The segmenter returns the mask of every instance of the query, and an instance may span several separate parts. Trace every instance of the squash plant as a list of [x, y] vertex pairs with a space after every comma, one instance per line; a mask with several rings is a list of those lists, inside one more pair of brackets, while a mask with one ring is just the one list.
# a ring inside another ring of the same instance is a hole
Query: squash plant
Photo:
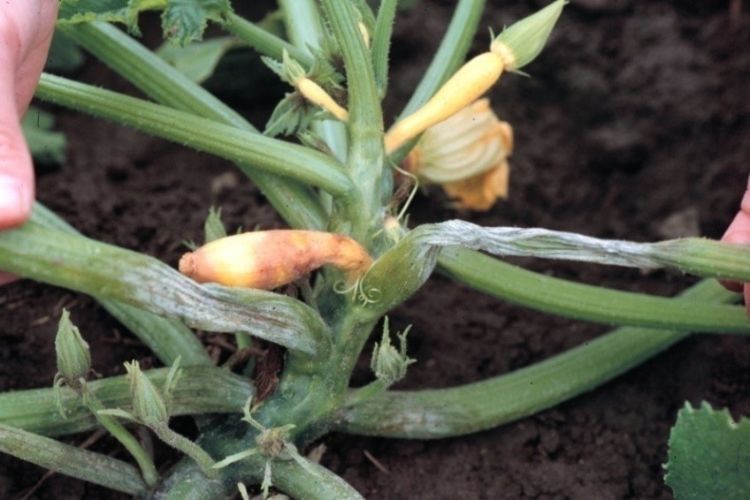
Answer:
[[[247, 485], [260, 485], [266, 494], [271, 486], [296, 498], [360, 498], [344, 480], [300, 454], [305, 445], [331, 431], [397, 438], [438, 439], [487, 429], [550, 407], [612, 379], [694, 331], [748, 335], [750, 325], [734, 294], [722, 290], [714, 278], [750, 281], [750, 252], [741, 247], [695, 238], [649, 243], [605, 240], [536, 228], [484, 228], [459, 219], [409, 228], [405, 223], [409, 197], [403, 194], [401, 164], [422, 133], [472, 106], [503, 75], [525, 69], [541, 51], [566, 2], [559, 0], [493, 35], [489, 50], [463, 64], [484, 4], [483, 0], [460, 0], [437, 54], [399, 119], [386, 130], [380, 106], [388, 84], [388, 51], [398, 0], [382, 0], [374, 12], [364, 0], [280, 0], [288, 41], [233, 13], [228, 0], [61, 0], [58, 29], [140, 89], [149, 99], [134, 98], [46, 73], [37, 90], [38, 99], [85, 112], [231, 160], [257, 185], [291, 229], [227, 236], [216, 212], [206, 222], [206, 245], [186, 254], [178, 268], [130, 250], [88, 239], [38, 203], [26, 226], [0, 234], [0, 268], [22, 276], [89, 294], [147, 345], [167, 368], [143, 371], [136, 362], [127, 363], [128, 376], [89, 380], [90, 353], [84, 337], [64, 313], [56, 340], [59, 373], [53, 387], [0, 394], [0, 451], [65, 474], [144, 498], [215, 499], [247, 494]], [[389, 388], [409, 373], [408, 331], [392, 335], [383, 317], [419, 289], [436, 269], [450, 278], [493, 296], [554, 314], [620, 326], [617, 330], [558, 356], [511, 373], [472, 384], [439, 390], [400, 391]], [[182, 47], [199, 41], [209, 20], [256, 50], [292, 91], [279, 103], [264, 134], [169, 63], [111, 23], [122, 23], [136, 36], [138, 15], [142, 10], [161, 10], [165, 37]], [[605, 289], [526, 271], [495, 258], [514, 255], [575, 260], [648, 269], [667, 267], [709, 278], [672, 299]], [[241, 353], [256, 338], [285, 348], [278, 385], [255, 384], [245, 367], [238, 373], [214, 365], [191, 329], [234, 333]], [[126, 447], [133, 460], [121, 460], [72, 447], [53, 438], [103, 427]], [[130, 425], [146, 426], [160, 440], [185, 454], [176, 466], [160, 476], [151, 456], [129, 430]], [[350, 374], [372, 334], [380, 338], [371, 356], [373, 381], [362, 387], [350, 387]], [[169, 428], [169, 418], [178, 415], [194, 415], [200, 433], [195, 442]], [[278, 286], [296, 283], [294, 296], [278, 292]]]

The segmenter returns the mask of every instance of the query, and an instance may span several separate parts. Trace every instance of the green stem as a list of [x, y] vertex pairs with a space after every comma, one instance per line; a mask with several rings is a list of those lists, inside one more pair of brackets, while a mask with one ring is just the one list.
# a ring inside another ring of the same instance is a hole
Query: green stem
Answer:
[[147, 489], [137, 469], [128, 463], [100, 454], [88, 451], [2, 424], [0, 424], [0, 451], [50, 470], [132, 495], [144, 495]]
[[648, 243], [601, 239], [580, 234], [536, 228], [500, 227], [483, 227], [463, 220], [451, 220], [438, 223], [420, 225], [403, 239], [413, 239], [424, 247], [444, 247], [455, 246], [486, 252], [496, 256], [536, 257], [541, 258], [587, 262], [636, 268], [647, 270], [670, 268], [707, 278], [728, 279], [743, 282], [750, 282], [750, 249], [746, 246], [699, 238], [687, 238]]
[[96, 296], [121, 301], [154, 313], [178, 319], [194, 327], [209, 331], [244, 332], [288, 347], [295, 353], [304, 356], [324, 355], [330, 344], [327, 328], [319, 314], [302, 302], [283, 295], [253, 289], [231, 288], [214, 285], [200, 285], [161, 262], [149, 256], [60, 231], [51, 230], [31, 221], [21, 227], [0, 233], [0, 267], [8, 272]]
[[[621, 328], [590, 342], [544, 361], [502, 376], [471, 384], [447, 389], [416, 391], [390, 391], [349, 408], [344, 413], [340, 430], [357, 434], [402, 438], [434, 439], [462, 435], [495, 427], [551, 407], [597, 387], [647, 360], [688, 335], [683, 332], [665, 331], [636, 328]], [[705, 302], [732, 302], [737, 296], [722, 289], [715, 281], [704, 281], [682, 294], [675, 302], [684, 304], [688, 307]]]
[[171, 430], [166, 423], [162, 424], [151, 425], [150, 428], [157, 436], [162, 441], [168, 445], [182, 452], [194, 460], [201, 470], [208, 478], [215, 479], [219, 474], [217, 470], [212, 467], [215, 463], [211, 456], [197, 444], [185, 437]]
[[363, 498], [356, 490], [343, 479], [321, 465], [313, 463], [303, 458], [305, 462], [304, 466], [294, 460], [274, 460], [272, 464], [273, 486], [294, 498], [309, 500], [354, 500]]
[[[460, 0], [455, 10], [449, 26], [431, 63], [401, 114], [400, 117], [408, 116], [423, 106], [463, 63], [470, 48], [478, 27], [486, 0]], [[418, 139], [414, 139], [391, 155], [391, 159], [394, 163], [399, 164], [416, 143]]]
[[463, 63], [470, 48], [478, 27], [485, 4], [485, 0], [459, 0], [449, 26], [431, 63], [401, 114], [401, 116], [408, 116], [423, 106]]
[[250, 347], [252, 344], [251, 337], [244, 333], [236, 333], [235, 336], [238, 351]]
[[233, 162], [253, 164], [257, 168], [267, 172], [295, 179], [324, 189], [334, 195], [348, 198], [353, 189], [352, 182], [342, 170], [342, 166], [327, 156], [310, 149], [205, 119], [192, 114], [96, 87], [43, 73], [35, 94], [40, 99], [114, 121], [147, 133], [225, 158]]
[[[381, 108], [369, 52], [365, 46], [360, 32], [352, 5], [348, 2], [342, 2], [335, 0], [322, 0], [321, 4], [328, 20], [342, 50], [347, 78], [349, 119], [348, 126], [350, 141], [348, 160], [350, 175], [357, 187], [356, 203], [350, 204], [349, 217], [352, 224], [352, 236], [368, 245], [371, 227], [379, 226], [384, 215], [382, 207], [383, 195], [381, 191], [384, 171], [383, 124]], [[386, 193], [389, 199], [391, 193]]]
[[[73, 26], [61, 24], [58, 28], [153, 99], [161, 104], [250, 131], [256, 131], [243, 117], [132, 38], [108, 23], [89, 23]], [[320, 204], [307, 186], [269, 174], [259, 172], [253, 165], [240, 163], [238, 167], [257, 185], [272, 204], [292, 227], [301, 228], [324, 229], [327, 223], [326, 216]]]
[[368, 384], [359, 388], [351, 390], [349, 396], [348, 394], [346, 405], [349, 407], [356, 407], [368, 400], [380, 395], [389, 388], [388, 384], [383, 379], [376, 379]]
[[379, 7], [378, 14], [372, 39], [372, 53], [373, 67], [376, 84], [381, 98], [386, 95], [388, 82], [389, 53], [390, 49], [393, 25], [398, 4], [398, 0], [383, 0]]
[[[61, 417], [56, 402], [54, 388], [44, 388], [0, 393], [0, 424], [8, 425], [39, 434], [50, 436], [66, 435], [88, 431], [96, 427], [96, 420], [83, 404], [80, 397], [71, 389], [61, 388], [61, 402], [67, 416]], [[179, 382], [174, 390], [170, 406], [170, 414], [174, 416], [213, 413], [241, 413], [243, 404], [254, 394], [254, 387], [246, 378], [235, 375], [224, 369], [213, 367], [185, 367]], [[87, 382], [88, 390], [96, 395], [99, 402], [107, 408], [124, 408], [131, 404], [128, 381], [125, 375]], [[154, 385], [163, 387], [169, 369], [161, 368], [145, 372]]]
[[83, 400], [84, 404], [91, 412], [95, 417], [98, 423], [103, 427], [116, 439], [121, 443], [136, 461], [142, 473], [144, 480], [149, 487], [155, 486], [159, 479], [159, 475], [150, 456], [145, 451], [140, 444], [135, 438], [124, 426], [111, 416], [99, 413], [100, 410], [105, 410], [104, 406], [88, 388], [84, 388]]
[[[166, 365], [170, 365], [179, 357], [182, 361], [183, 366], [202, 365], [208, 365], [212, 363], [202, 344], [193, 332], [180, 321], [168, 319], [135, 307], [116, 301], [98, 298], [98, 302], [121, 323], [138, 337]], [[32, 220], [48, 228], [62, 231], [72, 234], [79, 234], [76, 230], [40, 203], [36, 202], [32, 214]]]
[[[311, 58], [310, 49], [319, 49], [324, 32], [317, 6], [314, 0], [279, 0], [278, 3], [284, 14], [286, 29], [292, 44]], [[346, 162], [347, 148], [348, 141], [346, 128], [343, 123], [332, 120], [316, 121], [313, 125], [313, 130], [321, 136], [339, 161]]]
[[746, 245], [730, 244], [702, 238], [682, 238], [653, 244], [655, 258], [665, 265], [676, 267], [684, 272], [706, 277], [736, 280], [744, 282], [750, 281], [750, 252]]
[[720, 333], [746, 334], [750, 332], [750, 323], [742, 307], [735, 306], [692, 303], [576, 283], [528, 271], [470, 250], [451, 248], [442, 250], [438, 260], [440, 272], [454, 280], [495, 297], [530, 308], [567, 317], [600, 323], [686, 331], [702, 331]]
[[261, 54], [280, 60], [282, 59], [283, 51], [286, 50], [294, 59], [308, 69], [312, 65], [313, 61], [309, 54], [304, 51], [236, 14], [233, 13], [228, 16], [226, 22], [221, 26], [226, 30], [242, 40]]

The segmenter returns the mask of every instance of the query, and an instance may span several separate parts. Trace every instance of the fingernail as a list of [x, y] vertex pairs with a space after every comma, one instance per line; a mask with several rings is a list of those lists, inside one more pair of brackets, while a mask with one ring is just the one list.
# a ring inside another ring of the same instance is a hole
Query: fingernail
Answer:
[[19, 181], [13, 178], [0, 176], [0, 223], [14, 223], [20, 220], [27, 211], [27, 202], [23, 187]]

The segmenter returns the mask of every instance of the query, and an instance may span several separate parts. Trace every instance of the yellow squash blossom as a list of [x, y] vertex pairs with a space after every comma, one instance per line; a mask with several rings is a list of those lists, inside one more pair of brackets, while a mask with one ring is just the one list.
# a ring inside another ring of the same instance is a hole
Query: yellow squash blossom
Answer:
[[426, 184], [440, 184], [448, 195], [456, 200], [458, 207], [481, 211], [491, 209], [497, 199], [507, 197], [509, 174], [508, 158], [513, 149], [513, 134], [511, 126], [506, 122], [500, 121], [492, 110], [488, 99], [484, 98], [474, 102], [449, 118], [427, 129], [416, 146], [405, 160], [405, 168]]

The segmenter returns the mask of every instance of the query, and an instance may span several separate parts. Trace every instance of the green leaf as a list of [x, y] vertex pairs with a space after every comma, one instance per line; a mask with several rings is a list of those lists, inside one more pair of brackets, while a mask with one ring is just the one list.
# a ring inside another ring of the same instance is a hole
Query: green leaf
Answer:
[[282, 135], [292, 135], [300, 133], [308, 129], [313, 121], [327, 116], [327, 114], [316, 107], [311, 105], [297, 92], [293, 92], [286, 95], [279, 103], [274, 110], [268, 122], [264, 131], [264, 135], [271, 137]]
[[23, 118], [21, 123], [23, 132], [32, 155], [35, 160], [41, 163], [50, 164], [61, 164], [65, 161], [66, 139], [63, 133], [53, 131], [55, 120], [51, 114], [31, 106]]
[[212, 76], [222, 57], [232, 49], [243, 45], [238, 39], [231, 37], [222, 37], [194, 43], [184, 47], [170, 43], [166, 43], [157, 50], [158, 55], [195, 83], [201, 83]]
[[167, 6], [167, 0], [61, 0], [59, 9], [58, 22], [75, 24], [97, 21], [115, 22], [124, 24], [131, 33], [140, 34], [137, 24], [139, 15], [141, 11], [160, 9]]
[[138, 17], [141, 12], [149, 10], [162, 10], [162, 26], [165, 38], [183, 46], [201, 39], [209, 20], [224, 23], [226, 15], [232, 12], [229, 0], [61, 0], [58, 21], [62, 23], [80, 23], [96, 21], [123, 23], [131, 33], [138, 34]]
[[709, 403], [703, 402], [700, 409], [693, 408], [689, 403], [679, 412], [677, 422], [670, 432], [668, 462], [665, 467], [667, 471], [665, 481], [672, 489], [677, 500], [702, 499], [742, 500], [747, 499], [750, 492], [750, 420], [742, 418], [736, 423], [727, 410], [714, 410]]
[[206, 27], [209, 20], [221, 23], [225, 22], [225, 17], [233, 11], [228, 0], [170, 0], [162, 16], [162, 26], [166, 38], [175, 42], [179, 45], [184, 46], [194, 41], [201, 40]]

